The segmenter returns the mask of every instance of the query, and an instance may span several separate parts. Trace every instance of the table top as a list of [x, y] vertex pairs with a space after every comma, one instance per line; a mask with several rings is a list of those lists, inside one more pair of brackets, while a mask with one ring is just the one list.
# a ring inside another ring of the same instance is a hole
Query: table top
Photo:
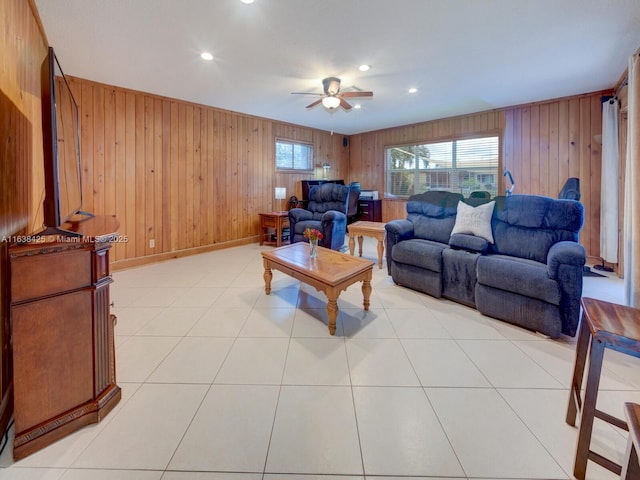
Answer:
[[581, 299], [585, 319], [588, 321], [588, 325], [594, 338], [600, 339], [611, 345], [617, 346], [621, 349], [630, 350], [627, 352], [635, 356], [640, 352], [640, 309], [586, 297]]
[[308, 276], [330, 284], [337, 283], [351, 276], [356, 275], [373, 268], [374, 262], [369, 260], [344, 254], [327, 248], [318, 247], [318, 255], [316, 259], [311, 259], [309, 253], [309, 244], [304, 241], [270, 250], [261, 252], [264, 259], [283, 265]]
[[274, 211], [272, 212], [267, 212], [259, 213], [260, 216], [281, 217], [288, 217], [288, 211]]
[[363, 231], [384, 232], [386, 223], [382, 222], [362, 221], [358, 221], [348, 225], [348, 229], [355, 229]]

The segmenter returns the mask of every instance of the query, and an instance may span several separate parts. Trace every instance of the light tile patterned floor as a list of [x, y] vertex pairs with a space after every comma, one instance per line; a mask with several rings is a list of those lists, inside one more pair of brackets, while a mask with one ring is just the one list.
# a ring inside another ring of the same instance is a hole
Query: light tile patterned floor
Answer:
[[[419, 477], [434, 479], [567, 479], [571, 477], [577, 430], [564, 423], [575, 341], [566, 337], [556, 341], [481, 315], [477, 311], [443, 299], [436, 299], [394, 285], [385, 269], [375, 268], [370, 312], [363, 312], [359, 284], [342, 293], [336, 337], [328, 336], [324, 295], [276, 271], [270, 297], [264, 294], [260, 251], [266, 248], [255, 244], [160, 263], [115, 273], [112, 289], [117, 325], [117, 379], [123, 390], [123, 400], [102, 423], [88, 427], [19, 462], [11, 461], [11, 442], [0, 457], [0, 479], [94, 480], [318, 480], [323, 474], [332, 479]], [[640, 361], [607, 351], [599, 406], [621, 416], [623, 401], [640, 401]], [[622, 303], [622, 282], [615, 278], [586, 277], [584, 295]], [[596, 421], [594, 444], [605, 453], [620, 459], [626, 443], [625, 434]], [[587, 479], [613, 479], [617, 477], [590, 462]], [[376, 260], [375, 241], [365, 238], [364, 256]]]

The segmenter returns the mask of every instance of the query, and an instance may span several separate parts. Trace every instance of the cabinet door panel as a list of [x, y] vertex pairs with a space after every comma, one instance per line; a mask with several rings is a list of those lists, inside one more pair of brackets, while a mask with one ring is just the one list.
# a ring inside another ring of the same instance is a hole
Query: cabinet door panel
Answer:
[[92, 400], [93, 396], [93, 384], [92, 311], [92, 290], [83, 290], [35, 301], [12, 307], [14, 366], [14, 380], [15, 398], [21, 400], [15, 403], [15, 431], [19, 433]]

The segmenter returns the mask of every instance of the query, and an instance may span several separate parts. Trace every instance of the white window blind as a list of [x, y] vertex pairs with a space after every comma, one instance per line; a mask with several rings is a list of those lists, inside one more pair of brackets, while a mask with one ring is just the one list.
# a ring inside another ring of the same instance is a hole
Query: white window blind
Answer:
[[387, 147], [385, 151], [386, 162], [385, 191], [388, 196], [404, 197], [431, 190], [445, 190], [468, 195], [474, 191], [488, 191], [492, 196], [497, 195], [499, 159], [499, 136], [490, 136], [438, 142]]
[[312, 170], [313, 166], [313, 145], [304, 143], [298, 143], [280, 139], [276, 139], [276, 170]]

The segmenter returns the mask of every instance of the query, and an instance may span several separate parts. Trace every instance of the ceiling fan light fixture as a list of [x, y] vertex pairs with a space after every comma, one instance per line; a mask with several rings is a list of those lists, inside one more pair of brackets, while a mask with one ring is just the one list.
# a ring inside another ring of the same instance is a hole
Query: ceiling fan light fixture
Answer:
[[340, 99], [334, 96], [330, 96], [323, 98], [322, 101], [323, 106], [329, 109], [335, 109], [339, 107], [340, 105]]

